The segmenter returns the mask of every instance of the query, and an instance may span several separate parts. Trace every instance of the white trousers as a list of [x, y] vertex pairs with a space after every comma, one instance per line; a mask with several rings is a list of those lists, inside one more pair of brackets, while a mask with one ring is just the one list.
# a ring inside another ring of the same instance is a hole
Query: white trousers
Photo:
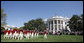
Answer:
[[47, 38], [47, 34], [44, 34], [44, 38]]

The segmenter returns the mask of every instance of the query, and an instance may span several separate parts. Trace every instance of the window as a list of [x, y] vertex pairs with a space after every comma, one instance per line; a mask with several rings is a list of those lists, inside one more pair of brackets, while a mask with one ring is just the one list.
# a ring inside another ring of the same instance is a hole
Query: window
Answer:
[[57, 25], [55, 25], [55, 30], [57, 30]]
[[51, 24], [53, 24], [53, 21], [51, 21]]
[[58, 24], [60, 24], [60, 20], [58, 20]]
[[55, 24], [57, 24], [57, 20], [55, 20]]
[[60, 24], [59, 26], [59, 31], [60, 29]]
[[50, 26], [50, 22], [49, 20], [49, 24]]
[[53, 31], [53, 25], [51, 26], [52, 28]]
[[61, 24], [63, 24], [63, 21], [61, 21]]
[[65, 24], [67, 23], [66, 21]]
[[62, 24], [62, 28], [63, 30], [63, 26]]

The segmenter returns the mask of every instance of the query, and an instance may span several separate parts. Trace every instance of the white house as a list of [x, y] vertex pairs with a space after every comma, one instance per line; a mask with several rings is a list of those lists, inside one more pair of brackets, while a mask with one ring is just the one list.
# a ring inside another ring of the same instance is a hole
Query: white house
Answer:
[[47, 29], [48, 31], [53, 33], [54, 35], [55, 33], [56, 32], [67, 29], [67, 30], [71, 31], [70, 30], [69, 26], [67, 26], [68, 23], [66, 22], [68, 22], [70, 18], [68, 18], [60, 16], [55, 16], [44, 20], [45, 24], [46, 22]]

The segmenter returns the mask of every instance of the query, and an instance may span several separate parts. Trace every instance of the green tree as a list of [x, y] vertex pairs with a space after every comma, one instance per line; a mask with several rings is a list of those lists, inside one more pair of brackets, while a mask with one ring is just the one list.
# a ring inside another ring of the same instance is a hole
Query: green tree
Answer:
[[45, 23], [44, 22], [41, 18], [37, 18], [39, 19], [36, 19], [37, 23], [37, 28], [38, 30], [42, 30], [43, 31], [46, 27]]
[[20, 28], [24, 29], [24, 26], [20, 27]]
[[5, 27], [7, 23], [6, 22], [6, 15], [8, 14], [5, 14], [3, 9], [1, 7], [1, 27]]
[[80, 21], [82, 21], [81, 17], [77, 15], [73, 15], [71, 19], [70, 20], [68, 26], [69, 24], [70, 29], [75, 30], [81, 31], [83, 28], [83, 22]]
[[27, 27], [27, 23], [24, 23], [24, 29], [27, 30], [28, 26]]
[[78, 21], [78, 26], [80, 27], [78, 27], [80, 31], [83, 30], [83, 15], [82, 13], [80, 17], [79, 15], [80, 19]]
[[34, 20], [33, 19], [28, 22], [29, 23], [24, 23], [25, 26], [24, 27], [29, 30], [43, 30], [45, 27], [46, 29], [46, 27], [42, 19], [40, 18], [38, 18]]
[[31, 20], [28, 22], [28, 26], [29, 30], [33, 30], [37, 27], [35, 27], [36, 21], [35, 20]]

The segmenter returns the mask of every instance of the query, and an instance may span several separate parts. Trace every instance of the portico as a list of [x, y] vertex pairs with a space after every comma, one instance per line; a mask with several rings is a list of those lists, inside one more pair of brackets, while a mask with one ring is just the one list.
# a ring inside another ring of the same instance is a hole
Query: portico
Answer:
[[57, 16], [47, 19], [48, 25], [48, 29], [46, 29], [50, 32], [53, 32], [54, 35], [56, 31], [57, 32], [64, 29], [68, 29], [70, 32], [69, 26], [67, 26], [67, 21], [69, 21], [69, 18], [65, 18], [60, 16]]

